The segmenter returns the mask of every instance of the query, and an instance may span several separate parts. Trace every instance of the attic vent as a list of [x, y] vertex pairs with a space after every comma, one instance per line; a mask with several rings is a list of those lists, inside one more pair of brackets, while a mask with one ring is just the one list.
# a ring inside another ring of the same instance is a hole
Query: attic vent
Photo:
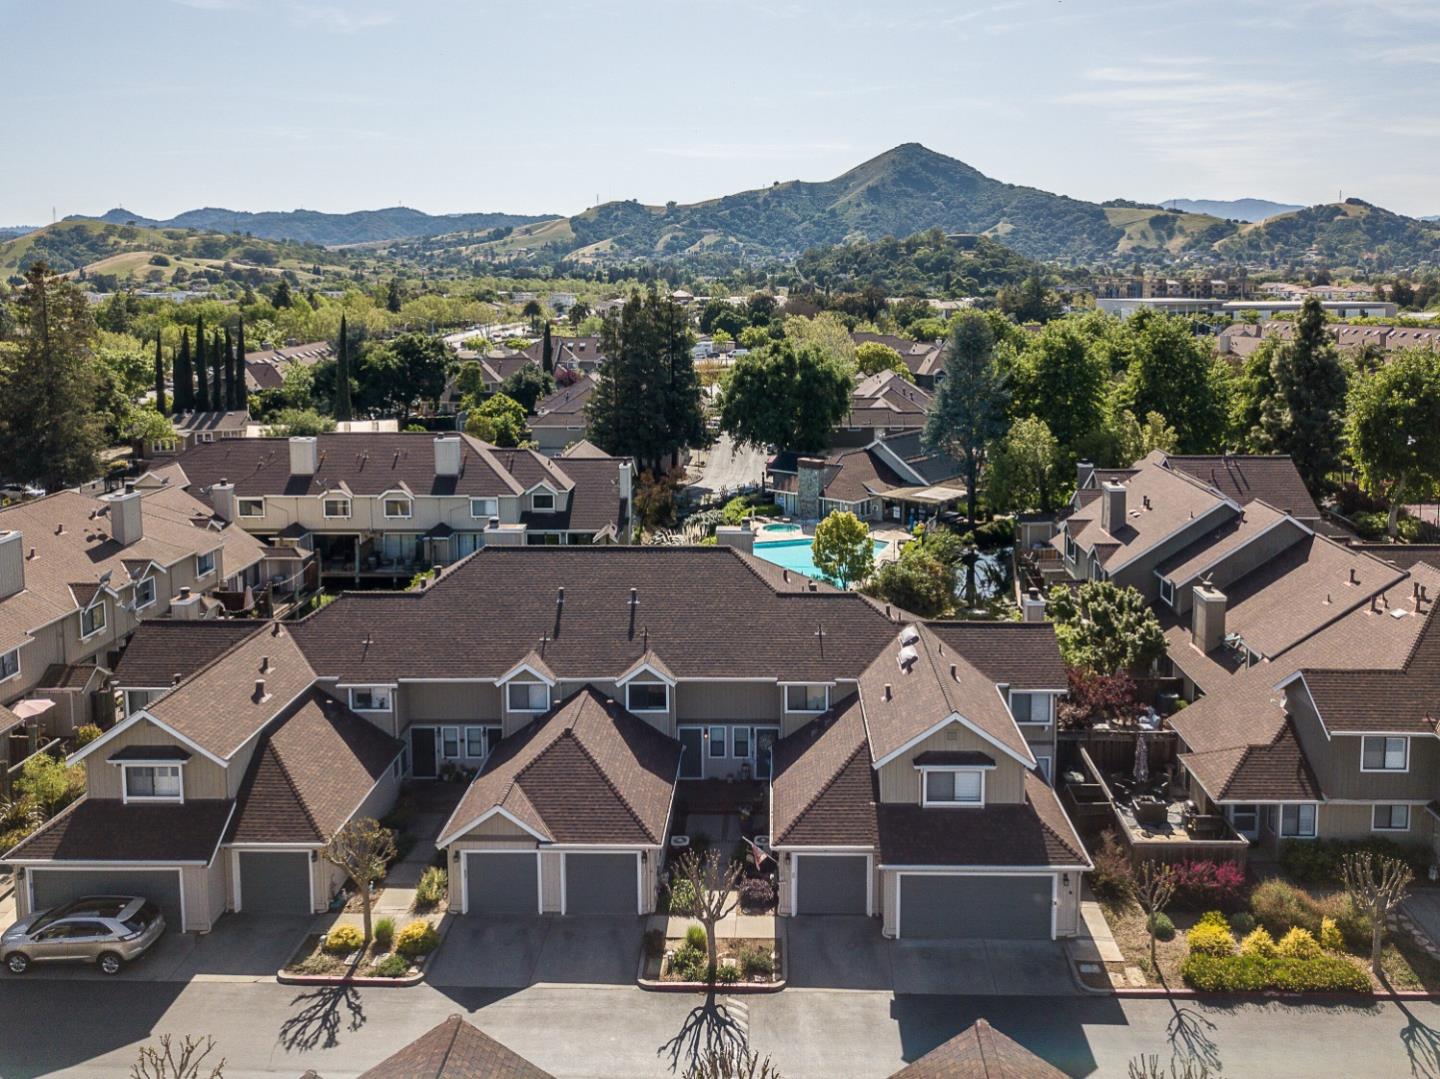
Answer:
[[946, 741], [959, 741], [960, 733], [958, 729], [953, 724], [945, 731], [945, 737]]
[[900, 649], [898, 660], [901, 669], [908, 673], [911, 667], [918, 660], [918, 653], [912, 646], [906, 645]]
[[906, 626], [902, 631], [899, 638], [902, 646], [908, 646], [916, 644], [920, 639], [918, 631], [914, 626]]

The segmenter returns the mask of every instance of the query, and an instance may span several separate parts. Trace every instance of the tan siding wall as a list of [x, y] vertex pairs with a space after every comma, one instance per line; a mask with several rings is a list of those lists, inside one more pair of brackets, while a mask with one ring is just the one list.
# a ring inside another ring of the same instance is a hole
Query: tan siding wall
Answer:
[[[124, 747], [136, 745], [182, 745], [176, 738], [145, 720], [141, 720], [97, 749], [84, 761], [87, 773], [87, 791], [91, 797], [114, 799], [122, 798], [121, 766], [107, 762], [107, 758]], [[233, 797], [227, 785], [227, 770], [189, 749], [191, 756], [181, 769], [185, 800], [225, 798]]]
[[488, 683], [405, 683], [400, 687], [399, 694], [403, 728], [413, 723], [442, 722], [448, 723], [479, 722], [499, 723], [501, 719], [501, 688]]
[[328, 908], [330, 900], [338, 893], [345, 883], [345, 875], [339, 868], [321, 856], [311, 863], [311, 868], [313, 884], [312, 889], [315, 913], [322, 913]]
[[[1410, 765], [1407, 773], [1360, 772], [1362, 740], [1360, 736], [1336, 735], [1327, 739], [1309, 693], [1298, 682], [1286, 690], [1287, 708], [1294, 719], [1301, 744], [1327, 796], [1334, 799], [1360, 799], [1380, 801], [1428, 800], [1434, 796], [1434, 777], [1440, 773], [1440, 740], [1416, 737], [1410, 740]], [[1383, 710], [1383, 702], [1377, 702], [1377, 710]]]
[[899, 880], [898, 874], [892, 871], [883, 871], [882, 876], [882, 933], [885, 937], [894, 938], [897, 930], [896, 915], [898, 908]]
[[677, 686], [678, 712], [679, 723], [732, 720], [733, 721], [751, 720], [778, 722], [781, 718], [781, 689], [773, 682], [685, 682]]
[[185, 913], [184, 931], [208, 932], [212, 926], [214, 917], [211, 912], [210, 872], [206, 867], [196, 866], [186, 866], [181, 868], [182, 889], [184, 893]]
[[920, 800], [920, 780], [914, 764], [915, 757], [927, 751], [983, 751], [996, 760], [996, 767], [985, 772], [985, 797], [987, 802], [1008, 803], [1023, 801], [1023, 769], [1020, 764], [968, 729], [953, 723], [879, 769], [880, 798], [882, 802], [902, 802], [919, 804]]
[[1408, 832], [1386, 831], [1372, 832], [1373, 804], [1344, 804], [1324, 803], [1319, 806], [1318, 830], [1321, 837], [1328, 839], [1360, 839], [1382, 837], [1402, 843], [1425, 843], [1431, 840], [1433, 820], [1422, 805], [1411, 805], [1411, 826]]
[[1156, 567], [1200, 537], [1212, 531], [1226, 520], [1233, 518], [1234, 512], [1224, 508], [1196, 519], [1172, 538], [1151, 548], [1139, 559], [1111, 578], [1117, 585], [1128, 585], [1136, 588], [1152, 603], [1158, 601], [1159, 581], [1154, 572]]
[[563, 905], [562, 864], [563, 855], [555, 850], [541, 853], [541, 906], [544, 913], [560, 914]]
[[227, 891], [228, 878], [227, 865], [229, 861], [229, 852], [221, 850], [205, 873], [206, 879], [206, 914], [212, 926], [217, 919], [223, 914], [227, 906]]
[[502, 838], [507, 839], [522, 838], [533, 844], [535, 841], [533, 836], [503, 816], [496, 815], [490, 817], [475, 828], [463, 835], [454, 845], [458, 846], [470, 840], [481, 840], [493, 838]]
[[[469, 498], [420, 496], [412, 500], [412, 517], [405, 519], [389, 519], [384, 516], [382, 498], [358, 495], [351, 498], [351, 516], [346, 519], [326, 519], [323, 514], [323, 496], [266, 496], [264, 517], [237, 517], [237, 521], [246, 531], [266, 533], [279, 531], [297, 522], [308, 530], [319, 533], [423, 532], [438, 524], [446, 524], [458, 531], [482, 531], [488, 520], [471, 518]], [[518, 499], [507, 495], [500, 499], [500, 516], [506, 520], [507, 512], [518, 521]], [[410, 452], [433, 455], [433, 450], [427, 446]]]

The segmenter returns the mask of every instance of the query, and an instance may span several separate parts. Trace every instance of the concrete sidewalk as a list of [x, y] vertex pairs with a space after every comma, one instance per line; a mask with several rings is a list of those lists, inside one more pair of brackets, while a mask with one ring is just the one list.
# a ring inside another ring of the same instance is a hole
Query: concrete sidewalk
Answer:
[[[736, 904], [725, 917], [717, 921], [715, 928], [716, 940], [751, 939], [774, 939], [777, 935], [777, 918], [773, 913], [750, 915], [741, 913], [732, 893], [732, 900]], [[646, 930], [662, 929], [667, 939], [683, 939], [690, 926], [704, 927], [698, 919], [663, 913], [657, 913], [647, 917]]]

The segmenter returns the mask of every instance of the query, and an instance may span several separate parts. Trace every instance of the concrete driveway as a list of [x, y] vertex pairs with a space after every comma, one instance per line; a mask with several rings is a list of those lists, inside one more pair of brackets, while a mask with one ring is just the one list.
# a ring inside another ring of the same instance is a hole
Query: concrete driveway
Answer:
[[893, 941], [882, 938], [879, 919], [835, 916], [782, 918], [786, 939], [789, 986], [822, 989], [887, 990], [899, 995], [1067, 995], [1081, 992], [1073, 982], [1062, 942], [982, 940], [966, 941]]
[[626, 916], [455, 915], [429, 970], [427, 981], [436, 986], [473, 988], [518, 989], [537, 984], [633, 985], [637, 972], [644, 920]]
[[[193, 980], [268, 980], [287, 961], [318, 919], [308, 915], [249, 915], [241, 913], [223, 915], [209, 934], [167, 932], [147, 953], [121, 971], [114, 979], [147, 982], [187, 982]], [[28, 979], [59, 980], [87, 979], [112, 980], [89, 963], [36, 963], [24, 977]]]

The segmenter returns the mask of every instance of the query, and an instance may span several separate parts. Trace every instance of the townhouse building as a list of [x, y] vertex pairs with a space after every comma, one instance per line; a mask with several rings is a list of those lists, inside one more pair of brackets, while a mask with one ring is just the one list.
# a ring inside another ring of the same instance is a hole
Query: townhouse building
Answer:
[[227, 609], [248, 610], [267, 567], [266, 549], [259, 540], [217, 518], [208, 507], [177, 488], [129, 489], [96, 498], [70, 489], [0, 509], [0, 704], [12, 704], [26, 697], [42, 697], [56, 704], [43, 720], [50, 735], [66, 735], [79, 725], [108, 719], [108, 696], [101, 687], [123, 646], [142, 620], [159, 617], [202, 619], [218, 617]]
[[195, 446], [176, 460], [182, 484], [211, 502], [216, 515], [255, 535], [312, 548], [319, 557], [322, 576], [332, 579], [407, 578], [419, 570], [450, 563], [485, 545], [625, 543], [631, 538], [632, 465], [629, 459], [595, 456], [557, 461], [533, 450], [496, 448], [465, 434], [437, 436], [409, 432], [334, 434], [284, 439], [253, 439]]
[[901, 358], [914, 377], [915, 385], [928, 391], [933, 391], [936, 385], [944, 376], [944, 342], [918, 342], [897, 335], [866, 332], [861, 331], [850, 334], [856, 346], [871, 340], [893, 349], [900, 354]]
[[585, 375], [571, 385], [562, 387], [536, 403], [535, 413], [527, 422], [538, 450], [548, 456], [560, 456], [569, 447], [585, 439], [588, 429], [587, 409], [596, 385], [595, 376]]
[[349, 592], [294, 626], [262, 623], [251, 636], [227, 641], [211, 627], [153, 623], [127, 655], [117, 679], [137, 689], [128, 718], [83, 751], [90, 793], [4, 858], [22, 871], [21, 911], [79, 890], [156, 888], [188, 928], [205, 929], [225, 909], [321, 910], [338, 884], [314, 853], [345, 819], [384, 813], [400, 780], [424, 781], [455, 765], [477, 773], [435, 840], [448, 859], [451, 910], [462, 916], [649, 912], [655, 908], [685, 784], [731, 776], [763, 784], [785, 915], [870, 914], [890, 937], [1047, 939], [1076, 933], [1085, 852], [1047, 779], [1054, 752], [1055, 702], [1066, 686], [1052, 627], [1046, 624], [922, 623], [863, 597], [805, 579], [731, 548], [481, 548], [422, 592]]
[[864, 520], [890, 522], [906, 527], [957, 506], [967, 493], [961, 464], [946, 455], [925, 449], [918, 432], [886, 438], [876, 438], [863, 447], [819, 455], [807, 455], [789, 451], [776, 454], [766, 464], [766, 485], [785, 515], [816, 520], [836, 511], [850, 512]]

